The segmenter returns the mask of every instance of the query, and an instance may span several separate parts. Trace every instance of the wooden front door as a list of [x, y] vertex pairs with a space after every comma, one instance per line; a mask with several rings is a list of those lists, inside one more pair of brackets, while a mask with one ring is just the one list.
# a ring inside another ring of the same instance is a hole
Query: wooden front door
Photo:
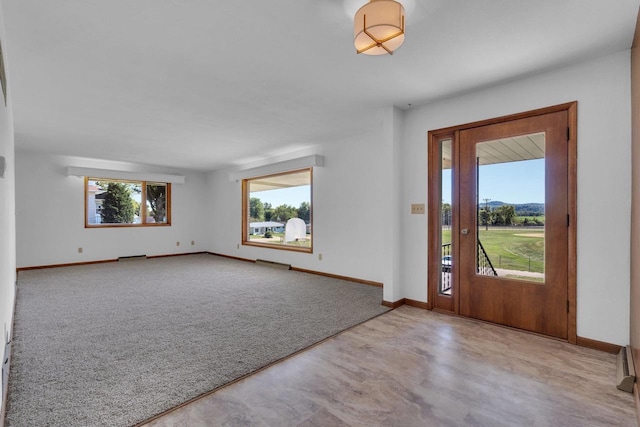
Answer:
[[459, 184], [459, 219], [456, 225], [459, 244], [459, 259], [454, 261], [459, 273], [459, 313], [462, 315], [560, 338], [567, 338], [569, 236], [568, 111], [560, 111], [462, 130], [459, 133], [459, 169], [456, 174]]

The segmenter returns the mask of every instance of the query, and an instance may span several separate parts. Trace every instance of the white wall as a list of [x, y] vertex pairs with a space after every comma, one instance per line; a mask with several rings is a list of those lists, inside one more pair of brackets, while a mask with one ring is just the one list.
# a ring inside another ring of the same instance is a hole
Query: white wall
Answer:
[[[384, 299], [392, 300], [397, 271], [393, 266], [393, 257], [397, 255], [392, 239], [399, 239], [398, 233], [399, 227], [393, 225], [393, 221], [398, 221], [397, 215], [391, 216], [397, 205], [392, 199], [398, 194], [399, 180], [394, 181], [393, 156], [399, 143], [398, 132], [398, 113], [393, 108], [381, 110], [375, 124], [368, 133], [338, 140], [284, 157], [271, 160], [279, 161], [311, 154], [324, 155], [325, 167], [314, 167], [313, 186], [313, 254], [261, 248], [241, 245], [241, 183], [229, 181], [229, 171], [217, 171], [209, 174], [208, 181], [210, 206], [207, 210], [211, 219], [209, 232], [211, 236], [211, 252], [251, 259], [263, 259], [291, 264], [296, 267], [385, 283]], [[321, 253], [323, 260], [317, 259]]]
[[[287, 263], [297, 267], [385, 283], [384, 300], [394, 301], [404, 298], [427, 302], [427, 215], [409, 215], [410, 203], [427, 203], [427, 134], [430, 130], [578, 100], [578, 336], [618, 344], [627, 344], [629, 332], [629, 274], [630, 156], [630, 53], [626, 51], [603, 58], [423, 106], [404, 113], [392, 108], [381, 109], [370, 132], [342, 138], [276, 160], [311, 154], [325, 155], [325, 166], [314, 169], [314, 254], [241, 246], [241, 183], [229, 181], [227, 170], [206, 174], [187, 174], [187, 184], [173, 186], [173, 226], [165, 228], [119, 229], [83, 229], [83, 180], [63, 174], [67, 165], [101, 167], [83, 164], [77, 159], [17, 151], [16, 204], [19, 267], [88, 261], [140, 254], [154, 255], [205, 250], [250, 259], [258, 258]], [[618, 213], [617, 220], [611, 222], [611, 206]], [[197, 246], [184, 245], [195, 238]], [[85, 253], [77, 254], [77, 247], [83, 247]]]
[[[16, 262], [15, 241], [15, 192], [14, 133], [10, 94], [8, 89], [7, 107], [0, 93], [0, 155], [6, 158], [6, 170], [4, 178], [0, 178], [0, 335], [0, 357], [0, 367], [5, 359], [4, 355], [6, 339], [11, 333], [14, 302], [15, 296], [15, 282], [16, 278], [15, 271]], [[0, 36], [7, 74], [9, 74], [8, 53], [5, 42], [3, 14], [0, 4]], [[0, 403], [4, 395], [3, 382], [0, 380]], [[0, 415], [4, 409], [0, 408]]]
[[[406, 113], [403, 146], [403, 204], [425, 202], [427, 195], [427, 131], [578, 100], [578, 144], [577, 245], [577, 336], [623, 345], [629, 341], [629, 276], [631, 144], [630, 103], [630, 51], [624, 51], [588, 62], [427, 105]], [[427, 243], [427, 217], [409, 215], [405, 210], [402, 249], [403, 297], [427, 301]]]
[[[370, 128], [372, 133], [335, 141], [300, 154], [323, 154], [327, 165], [314, 171], [314, 255], [243, 246], [240, 243], [241, 191], [239, 183], [228, 181], [228, 170], [208, 174], [210, 224], [211, 251], [249, 259], [262, 258], [312, 270], [384, 282], [384, 300], [395, 301], [404, 298], [427, 302], [427, 215], [410, 215], [410, 204], [427, 202], [427, 131], [578, 100], [578, 214], [577, 328], [578, 336], [623, 345], [629, 341], [629, 239], [631, 155], [630, 114], [630, 52], [624, 51], [588, 62], [522, 79], [416, 108], [403, 113], [391, 108], [380, 110], [379, 126]], [[616, 219], [611, 221], [611, 207], [615, 207]], [[348, 212], [365, 212], [352, 218]], [[317, 260], [321, 252], [324, 260]]]
[[[167, 169], [145, 167], [137, 165], [82, 159], [16, 150], [16, 161], [17, 267], [25, 267], [84, 262], [145, 254], [149, 256], [203, 251], [208, 249], [203, 224], [207, 216], [204, 211], [207, 194], [205, 189], [206, 177], [204, 173], [189, 173]], [[158, 227], [85, 229], [84, 224], [84, 179], [66, 175], [66, 166], [76, 166], [135, 171], [180, 174], [186, 176], [186, 184], [172, 184], [172, 225], [168, 227]], [[78, 247], [83, 247], [83, 253], [78, 253]]]

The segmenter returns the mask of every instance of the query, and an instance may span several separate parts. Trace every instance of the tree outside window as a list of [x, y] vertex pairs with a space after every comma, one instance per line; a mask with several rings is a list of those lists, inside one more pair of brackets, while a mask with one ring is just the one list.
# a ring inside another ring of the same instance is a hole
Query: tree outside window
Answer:
[[170, 225], [170, 183], [148, 183], [144, 181], [130, 181], [95, 178], [85, 178], [85, 227], [164, 225]]

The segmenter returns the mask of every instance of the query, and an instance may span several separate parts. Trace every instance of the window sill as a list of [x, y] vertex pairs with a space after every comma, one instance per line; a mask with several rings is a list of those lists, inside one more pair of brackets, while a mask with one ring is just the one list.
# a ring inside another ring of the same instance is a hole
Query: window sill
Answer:
[[314, 253], [312, 248], [283, 245], [276, 244], [262, 243], [253, 242], [245, 241], [241, 243], [244, 246], [249, 246], [265, 248], [271, 249], [291, 251], [295, 252], [310, 253]]

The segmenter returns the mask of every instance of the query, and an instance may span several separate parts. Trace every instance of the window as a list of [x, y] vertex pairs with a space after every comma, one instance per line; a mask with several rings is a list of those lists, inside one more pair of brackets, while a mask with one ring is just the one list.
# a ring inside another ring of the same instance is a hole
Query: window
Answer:
[[312, 168], [300, 170], [243, 180], [243, 222], [242, 241], [244, 245], [258, 246], [306, 252], [312, 252]]
[[171, 184], [142, 181], [129, 181], [86, 177], [85, 182], [85, 227], [98, 227], [163, 226], [170, 225], [170, 204]]

